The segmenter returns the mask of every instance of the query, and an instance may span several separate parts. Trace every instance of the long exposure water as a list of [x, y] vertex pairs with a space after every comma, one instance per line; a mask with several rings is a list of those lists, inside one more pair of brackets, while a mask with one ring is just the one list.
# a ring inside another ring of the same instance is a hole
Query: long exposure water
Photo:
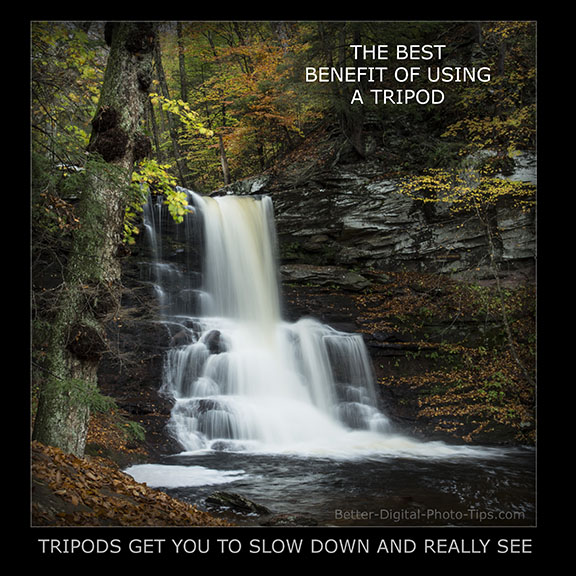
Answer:
[[[172, 332], [174, 345], [167, 353], [162, 391], [175, 400], [169, 427], [183, 451], [157, 463], [132, 467], [127, 471], [136, 478], [206, 508], [206, 497], [217, 489], [235, 492], [269, 508], [274, 514], [310, 514], [322, 525], [530, 525], [534, 523], [534, 451], [527, 449], [506, 450], [417, 441], [394, 429], [378, 404], [370, 359], [361, 335], [343, 333], [308, 317], [293, 323], [284, 322], [277, 269], [275, 228], [271, 198], [228, 196], [209, 198], [186, 191], [190, 199], [189, 214], [177, 229], [184, 252], [192, 246], [200, 253], [200, 272], [185, 259], [174, 261], [174, 247], [166, 249], [166, 210], [161, 199], [150, 200], [145, 211], [145, 225], [153, 258], [148, 271], [156, 290], [165, 322]], [[259, 523], [253, 515], [234, 519], [242, 523]]]
[[[177, 497], [207, 509], [206, 498], [216, 490], [237, 493], [270, 509], [271, 514], [297, 514], [313, 517], [321, 526], [528, 526], [535, 524], [534, 489], [534, 455], [532, 450], [517, 449], [504, 452], [497, 450], [482, 457], [438, 458], [406, 456], [379, 456], [351, 458], [318, 458], [313, 456], [207, 451], [200, 453], [175, 455], [158, 464], [142, 465], [128, 471], [138, 480], [163, 489]], [[268, 517], [230, 512], [226, 515], [237, 524], [258, 524], [267, 522]]]

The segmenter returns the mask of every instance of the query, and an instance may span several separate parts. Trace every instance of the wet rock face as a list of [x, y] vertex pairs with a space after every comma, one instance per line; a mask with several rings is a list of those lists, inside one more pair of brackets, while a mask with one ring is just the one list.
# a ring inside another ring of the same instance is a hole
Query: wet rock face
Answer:
[[287, 283], [299, 285], [312, 283], [316, 285], [327, 286], [337, 286], [343, 290], [352, 291], [358, 291], [370, 287], [371, 281], [355, 271], [343, 267], [331, 266], [318, 266], [302, 264], [289, 264], [281, 266], [280, 272], [282, 281]]
[[[396, 181], [383, 176], [378, 164], [367, 161], [348, 166], [336, 166], [313, 180], [293, 186], [278, 176], [272, 177], [263, 185], [259, 180], [259, 191], [267, 193], [273, 198], [281, 259], [284, 264], [335, 265], [360, 271], [372, 268], [387, 270], [405, 269], [425, 272], [458, 274], [465, 272], [480, 277], [489, 275], [489, 240], [485, 223], [469, 214], [454, 216], [444, 205], [424, 204], [400, 193]], [[505, 206], [494, 208], [490, 226], [498, 264], [505, 270], [532, 268], [535, 248], [535, 215]], [[527, 179], [526, 166], [519, 167], [519, 178]]]

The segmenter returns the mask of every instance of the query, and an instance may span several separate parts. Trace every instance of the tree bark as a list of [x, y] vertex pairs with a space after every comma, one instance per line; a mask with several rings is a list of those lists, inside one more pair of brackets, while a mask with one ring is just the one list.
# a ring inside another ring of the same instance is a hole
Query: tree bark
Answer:
[[[168, 125], [170, 137], [172, 144], [172, 148], [180, 181], [183, 187], [188, 187], [185, 163], [182, 158], [182, 154], [179, 143], [177, 127], [175, 121], [169, 112], [166, 117]], [[156, 71], [162, 94], [166, 99], [171, 99], [162, 61], [159, 42], [157, 39], [154, 51], [154, 60], [156, 67]]]
[[222, 169], [224, 184], [227, 185], [231, 182], [229, 166], [225, 149], [222, 134], [218, 134], [219, 143], [220, 159]]
[[183, 26], [181, 22], [177, 22], [178, 53], [179, 68], [180, 82], [180, 87], [181, 99], [187, 103], [188, 98], [187, 79], [185, 59], [185, 52], [184, 39]]
[[[350, 92], [346, 84], [332, 83], [332, 96], [334, 108], [338, 119], [341, 131], [358, 155], [365, 158], [365, 147], [363, 127], [363, 107], [353, 107], [350, 103]], [[327, 67], [334, 67], [334, 56], [338, 57], [336, 67], [346, 67], [346, 47], [349, 43], [346, 39], [349, 28], [349, 23], [336, 23], [333, 27], [323, 22], [318, 22], [318, 29], [320, 41], [326, 58]], [[353, 29], [355, 43], [361, 43], [359, 28]], [[355, 61], [353, 66], [360, 66], [359, 62]], [[336, 37], [336, 45], [333, 44]]]
[[120, 274], [119, 251], [122, 245], [124, 216], [128, 189], [134, 162], [144, 157], [150, 149], [149, 141], [139, 131], [152, 76], [152, 56], [156, 33], [155, 24], [126, 22], [106, 25], [106, 37], [110, 50], [97, 113], [93, 119], [85, 176], [85, 186], [78, 206], [80, 225], [75, 232], [65, 274], [52, 324], [43, 370], [46, 376], [40, 391], [33, 436], [37, 440], [82, 457], [84, 452], [91, 409], [100, 397], [97, 388], [97, 370], [100, 358], [107, 348], [103, 322], [119, 306]]

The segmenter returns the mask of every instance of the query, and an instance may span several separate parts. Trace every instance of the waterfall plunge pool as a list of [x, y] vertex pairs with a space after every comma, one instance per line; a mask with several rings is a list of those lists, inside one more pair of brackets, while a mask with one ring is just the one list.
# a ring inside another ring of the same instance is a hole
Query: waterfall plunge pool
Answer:
[[269, 509], [273, 515], [294, 514], [308, 516], [323, 526], [535, 526], [535, 451], [530, 448], [498, 449], [466, 449], [457, 449], [453, 456], [410, 453], [322, 457], [312, 454], [282, 454], [263, 451], [223, 451], [205, 450], [166, 457], [159, 463], [134, 466], [127, 470], [135, 479], [217, 515], [223, 515], [236, 525], [259, 525], [267, 522], [267, 517], [212, 509], [205, 501], [215, 490], [235, 493]]

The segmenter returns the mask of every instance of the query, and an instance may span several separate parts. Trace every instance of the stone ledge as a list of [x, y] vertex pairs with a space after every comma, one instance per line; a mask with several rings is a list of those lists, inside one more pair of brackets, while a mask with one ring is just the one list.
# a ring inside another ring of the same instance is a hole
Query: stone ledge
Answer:
[[357, 272], [342, 267], [332, 266], [320, 266], [301, 264], [289, 264], [280, 267], [281, 279], [284, 282], [296, 284], [305, 284], [321, 286], [336, 286], [342, 289], [352, 291], [359, 291], [371, 286], [371, 281]]

